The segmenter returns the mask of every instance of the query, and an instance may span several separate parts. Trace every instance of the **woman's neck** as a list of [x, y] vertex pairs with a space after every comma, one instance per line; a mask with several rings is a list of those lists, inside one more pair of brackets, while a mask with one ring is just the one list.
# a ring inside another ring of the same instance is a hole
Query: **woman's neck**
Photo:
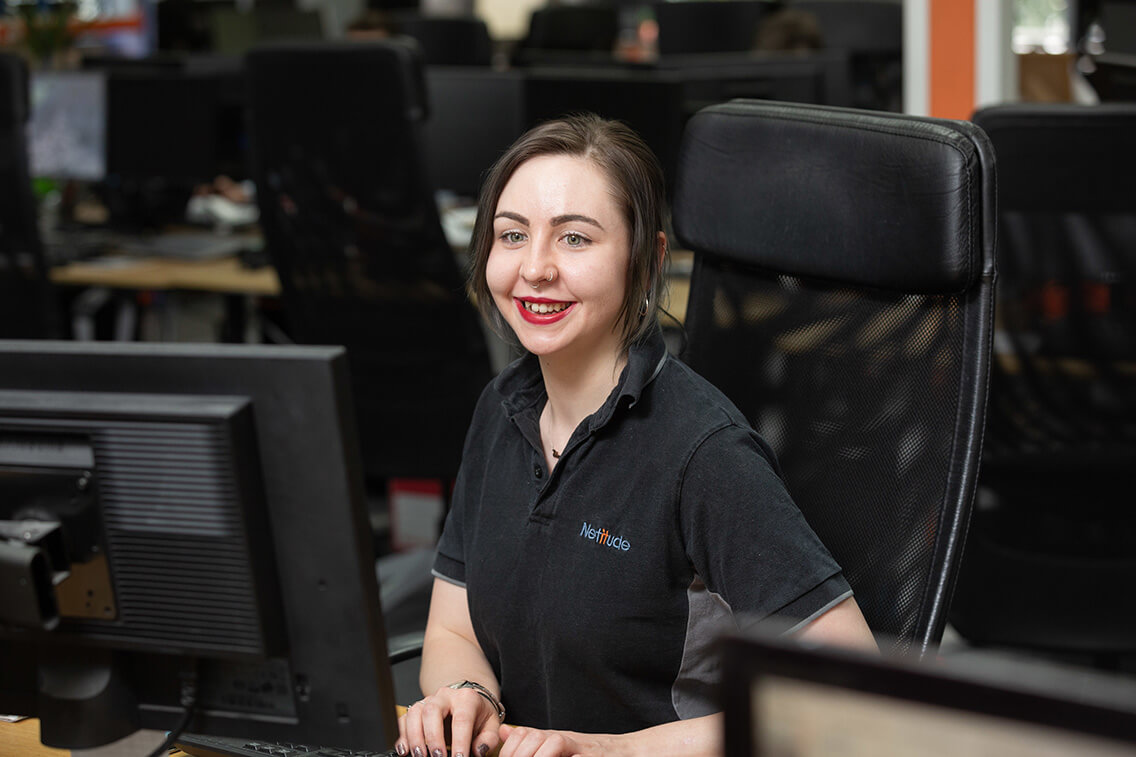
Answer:
[[600, 408], [619, 381], [620, 375], [627, 362], [627, 354], [623, 349], [595, 354], [587, 360], [563, 359], [559, 356], [541, 357], [540, 364], [548, 400], [541, 417], [541, 432], [551, 468], [572, 433], [582, 420]]

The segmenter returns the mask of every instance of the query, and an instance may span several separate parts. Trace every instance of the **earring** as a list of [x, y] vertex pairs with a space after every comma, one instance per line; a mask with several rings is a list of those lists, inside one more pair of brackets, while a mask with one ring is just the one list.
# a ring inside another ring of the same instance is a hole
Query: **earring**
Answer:
[[639, 317], [645, 317], [649, 310], [649, 297], [645, 295], [643, 305], [639, 312]]

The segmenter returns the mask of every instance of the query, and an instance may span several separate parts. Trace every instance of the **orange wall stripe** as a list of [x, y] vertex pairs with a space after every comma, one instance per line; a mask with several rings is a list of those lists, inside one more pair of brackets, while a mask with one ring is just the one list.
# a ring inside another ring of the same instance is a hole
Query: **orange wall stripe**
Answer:
[[968, 119], [974, 110], [975, 98], [975, 0], [929, 0], [929, 114], [937, 118]]

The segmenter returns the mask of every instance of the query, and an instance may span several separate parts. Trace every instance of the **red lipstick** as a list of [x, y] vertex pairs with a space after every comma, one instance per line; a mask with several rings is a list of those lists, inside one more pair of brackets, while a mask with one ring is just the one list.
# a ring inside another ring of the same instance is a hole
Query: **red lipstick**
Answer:
[[[554, 323], [565, 317], [575, 304], [563, 301], [544, 298], [525, 297], [527, 298], [513, 298], [521, 317], [527, 322], [536, 325], [546, 325]], [[556, 312], [544, 313], [531, 312], [526, 306], [525, 302], [535, 304], [563, 304], [568, 306]]]

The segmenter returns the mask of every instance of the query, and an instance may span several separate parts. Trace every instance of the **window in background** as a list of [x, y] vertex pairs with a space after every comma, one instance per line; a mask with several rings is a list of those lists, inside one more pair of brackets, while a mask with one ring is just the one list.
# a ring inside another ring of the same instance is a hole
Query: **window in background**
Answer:
[[1014, 4], [1014, 23], [1012, 39], [1012, 48], [1015, 53], [1041, 52], [1055, 55], [1070, 52], [1070, 6], [1066, 0], [1016, 0]]

